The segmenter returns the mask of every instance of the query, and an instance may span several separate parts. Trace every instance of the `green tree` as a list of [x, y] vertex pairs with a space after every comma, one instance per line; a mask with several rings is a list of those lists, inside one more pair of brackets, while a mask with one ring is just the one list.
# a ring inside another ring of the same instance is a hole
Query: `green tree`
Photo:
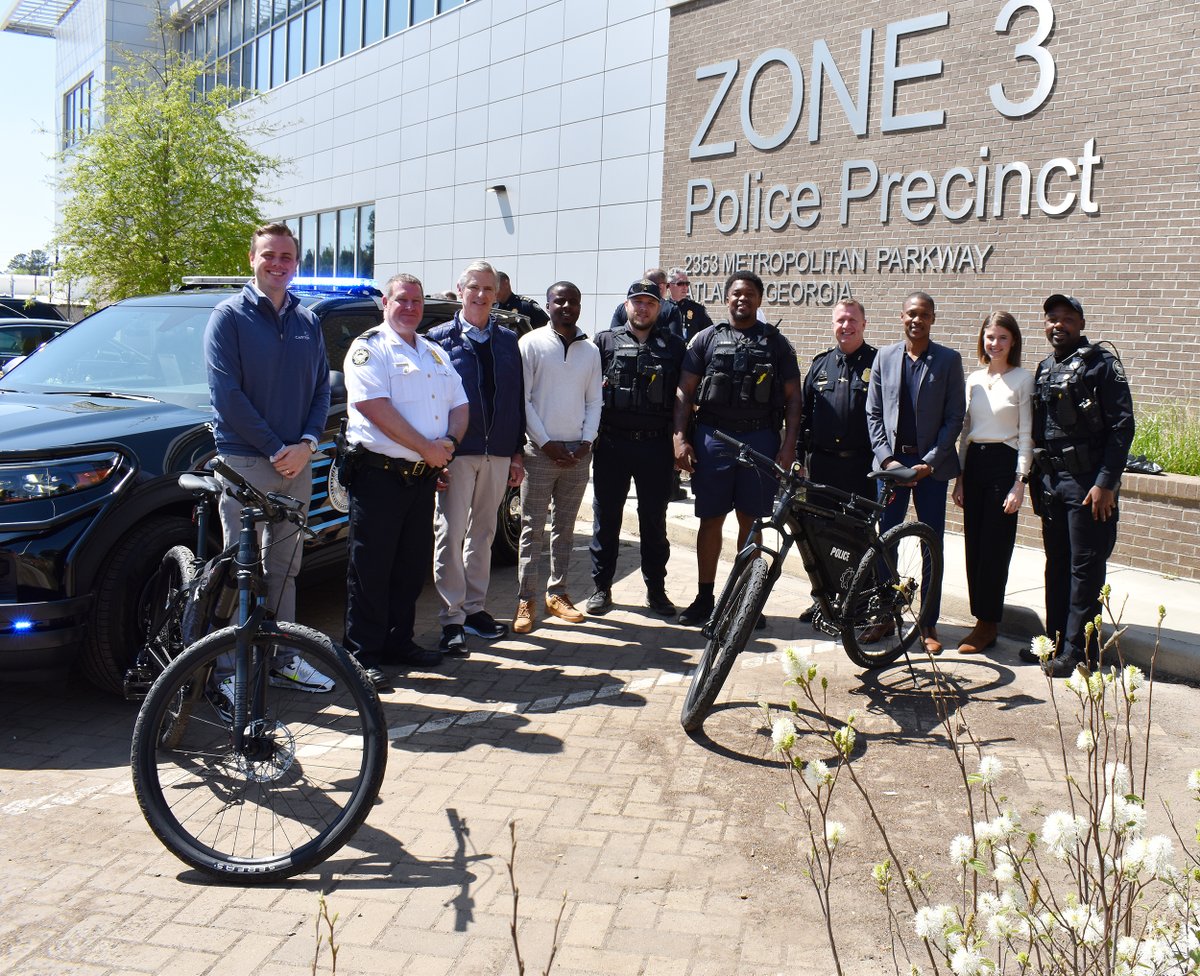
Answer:
[[22, 252], [14, 256], [8, 263], [7, 271], [19, 274], [44, 275], [50, 270], [51, 264], [49, 257], [43, 249], [34, 249], [27, 253]]
[[252, 148], [238, 131], [243, 121], [236, 104], [245, 93], [222, 85], [199, 95], [205, 65], [172, 50], [165, 30], [163, 51], [129, 55], [125, 65], [116, 67], [103, 92], [102, 123], [62, 155], [63, 171], [59, 186], [66, 199], [56, 243], [62, 247], [61, 272], [69, 281], [85, 280], [92, 297], [101, 304], [133, 295], [167, 290], [185, 274], [233, 274], [246, 271], [250, 234], [263, 221], [259, 194], [263, 179], [280, 171], [279, 161]]

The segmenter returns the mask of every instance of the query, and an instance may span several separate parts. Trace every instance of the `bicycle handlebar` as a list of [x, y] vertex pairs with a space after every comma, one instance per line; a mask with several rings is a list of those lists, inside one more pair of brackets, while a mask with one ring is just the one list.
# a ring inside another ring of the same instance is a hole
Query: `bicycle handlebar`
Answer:
[[213, 466], [213, 471], [236, 487], [230, 493], [241, 501], [261, 508], [265, 517], [272, 522], [287, 520], [299, 527], [305, 534], [315, 538], [315, 534], [307, 526], [303, 503], [289, 495], [278, 492], [262, 492], [243, 478], [240, 474], [219, 458]]

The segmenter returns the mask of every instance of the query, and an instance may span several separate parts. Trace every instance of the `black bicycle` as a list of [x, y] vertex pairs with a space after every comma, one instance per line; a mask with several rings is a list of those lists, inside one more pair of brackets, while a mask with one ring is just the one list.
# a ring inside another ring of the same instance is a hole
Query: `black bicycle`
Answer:
[[[729, 436], [716, 431], [716, 436], [738, 450], [738, 464], [756, 467], [778, 479], [779, 488], [772, 516], [758, 520], [735, 564], [703, 632], [708, 641], [693, 674], [681, 713], [682, 728], [690, 732], [700, 727], [755, 626], [792, 545], [798, 548], [811, 584], [815, 608], [813, 627], [840, 640], [849, 659], [866, 670], [891, 665], [918, 640], [941, 586], [943, 561], [940, 541], [928, 526], [914, 521], [901, 524], [880, 535], [877, 523], [886, 503], [812, 482]], [[888, 499], [896, 485], [916, 479], [911, 468], [894, 468], [870, 473], [883, 482]], [[769, 529], [777, 533], [782, 543], [775, 549], [765, 544], [763, 532]]]
[[[214, 470], [233, 486], [228, 490], [242, 503], [240, 532], [234, 555], [238, 622], [205, 635], [169, 660], [145, 697], [134, 728], [131, 756], [134, 789], [146, 821], [162, 843], [185, 863], [215, 877], [265, 883], [298, 874], [325, 860], [348, 841], [366, 817], [383, 781], [387, 750], [386, 724], [377, 694], [354, 658], [324, 634], [297, 624], [273, 620], [262, 599], [265, 588], [257, 524], [288, 521], [305, 530], [303, 504], [287, 495], [258, 491], [220, 461]], [[188, 601], [211, 603], [213, 593], [201, 601], [197, 576], [182, 591], [182, 609], [174, 599], [164, 646], [185, 638]], [[185, 475], [181, 484], [215, 499], [224, 486], [210, 475]], [[322, 680], [319, 686], [295, 680], [315, 671]], [[209, 569], [229, 551], [206, 563], [204, 576], [213, 579]]]

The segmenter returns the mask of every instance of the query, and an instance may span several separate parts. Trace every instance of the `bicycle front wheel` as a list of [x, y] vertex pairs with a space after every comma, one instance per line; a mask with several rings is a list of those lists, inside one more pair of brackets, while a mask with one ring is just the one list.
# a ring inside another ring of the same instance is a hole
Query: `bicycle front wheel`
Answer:
[[924, 627], [936, 623], [928, 618], [941, 588], [943, 567], [941, 546], [934, 531], [922, 523], [909, 522], [895, 527], [882, 535], [877, 546], [868, 550], [856, 571], [843, 603], [841, 636], [845, 652], [854, 663], [865, 669], [877, 669], [893, 663], [915, 643]]
[[[308, 870], [344, 846], [364, 820], [381, 787], [387, 755], [386, 727], [378, 697], [353, 657], [321, 633], [294, 623], [263, 624], [251, 642], [248, 700], [263, 697], [262, 715], [248, 720], [242, 749], [235, 750], [229, 707], [217, 690], [215, 677], [219, 660], [227, 668], [236, 655], [236, 628], [220, 629], [190, 647], [166, 669], [145, 699], [134, 728], [131, 761], [135, 793], [148, 824], [167, 849], [190, 866], [216, 877], [246, 883], [275, 881]], [[331, 692], [311, 694], [270, 675], [272, 659], [286, 662], [296, 655], [335, 682]], [[191, 694], [197, 703], [182, 725], [176, 703]]]
[[742, 570], [722, 606], [718, 608], [711, 625], [711, 636], [694, 671], [681, 713], [681, 724], [685, 731], [692, 732], [701, 726], [730, 672], [736, 657], [744, 648], [765, 605], [768, 593], [769, 564], [763, 556], [756, 556]]

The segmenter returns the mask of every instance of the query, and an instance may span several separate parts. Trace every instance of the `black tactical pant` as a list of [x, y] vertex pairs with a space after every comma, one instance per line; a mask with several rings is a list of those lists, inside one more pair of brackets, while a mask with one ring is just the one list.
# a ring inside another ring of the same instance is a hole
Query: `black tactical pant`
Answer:
[[1096, 480], [1093, 472], [1080, 477], [1066, 473], [1039, 476], [1043, 492], [1042, 531], [1045, 554], [1046, 633], [1054, 640], [1061, 635], [1063, 652], [1069, 649], [1078, 657], [1083, 657], [1085, 649], [1094, 657], [1097, 644], [1086, 645], [1085, 626], [1100, 613], [1100, 591], [1106, 579], [1106, 563], [1115, 545], [1119, 509], [1115, 508], [1107, 521], [1096, 520], [1084, 499]]

